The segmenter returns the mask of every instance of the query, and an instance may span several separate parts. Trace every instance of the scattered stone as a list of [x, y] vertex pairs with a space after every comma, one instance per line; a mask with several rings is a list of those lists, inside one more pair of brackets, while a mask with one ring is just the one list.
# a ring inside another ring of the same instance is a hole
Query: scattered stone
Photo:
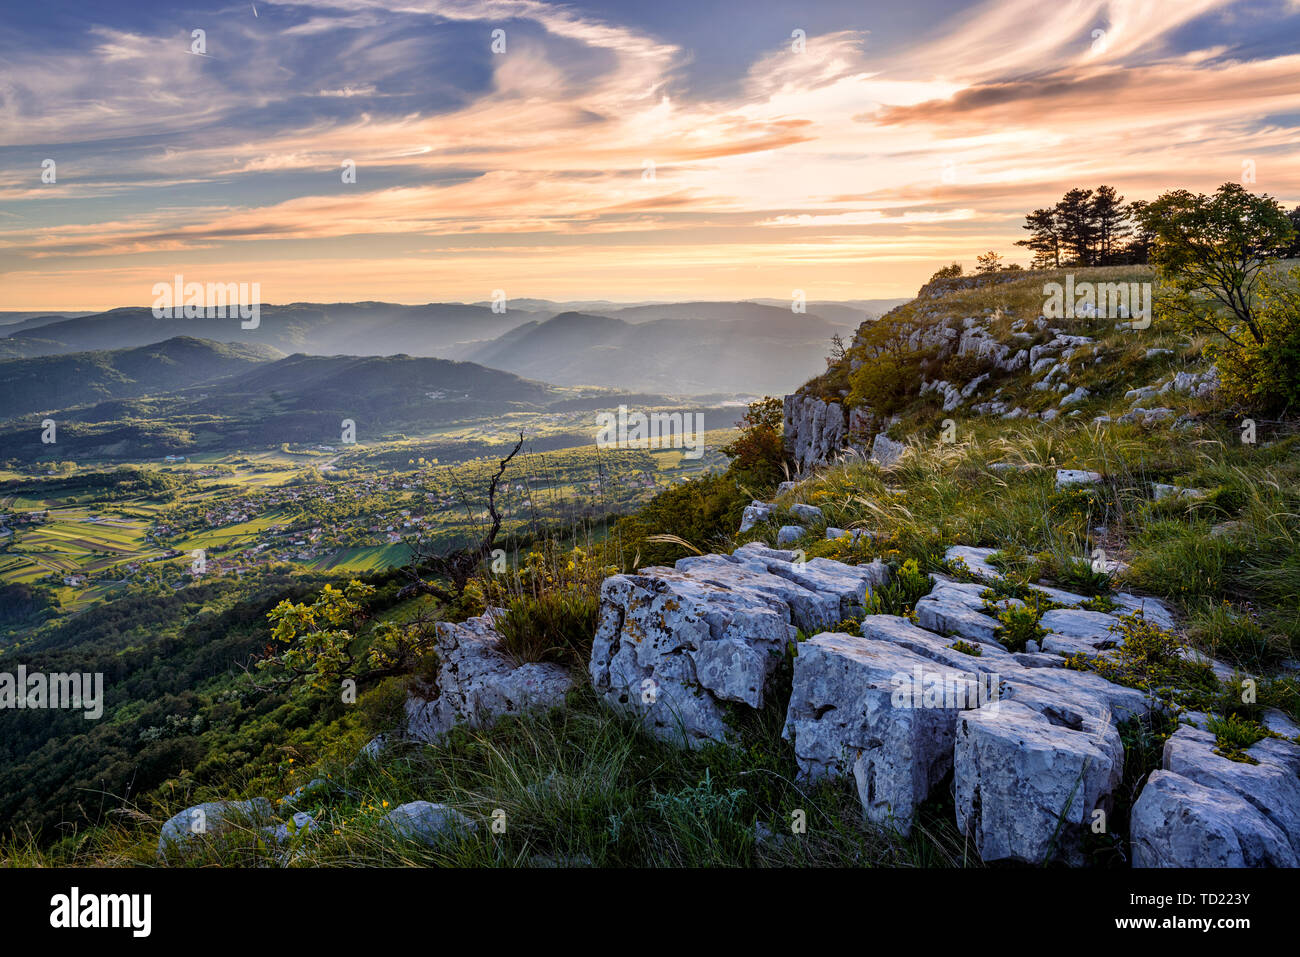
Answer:
[[1184, 488], [1171, 484], [1153, 483], [1153, 498], [1156, 502], [1170, 497], [1196, 499], [1204, 498], [1207, 494], [1205, 490], [1198, 488]]
[[421, 843], [427, 846], [435, 846], [447, 840], [467, 837], [477, 831], [477, 824], [458, 811], [446, 805], [424, 801], [416, 801], [401, 805], [389, 812], [382, 820], [381, 825], [400, 839]]
[[1097, 484], [1103, 481], [1103, 477], [1100, 473], [1093, 471], [1073, 469], [1057, 469], [1056, 478], [1055, 482], [1057, 490], [1076, 485]]
[[162, 827], [156, 854], [161, 858], [174, 851], [183, 852], [197, 842], [226, 833], [240, 826], [254, 827], [275, 819], [271, 802], [262, 796], [246, 801], [223, 801], [209, 802], [189, 807], [170, 818]]
[[902, 457], [907, 447], [902, 443], [891, 440], [884, 432], [877, 434], [873, 443], [870, 458], [874, 460], [882, 467], [888, 467], [894, 464]]
[[775, 508], [774, 504], [755, 500], [743, 509], [741, 523], [737, 534], [741, 534], [750, 530], [760, 523], [769, 521]]
[[777, 542], [778, 546], [788, 545], [798, 541], [806, 534], [806, 530], [803, 526], [797, 525], [786, 525], [779, 528], [777, 535]]
[[818, 524], [824, 522], [823, 514], [821, 509], [815, 506], [804, 504], [795, 504], [789, 507], [791, 513], [802, 522], [806, 524]]

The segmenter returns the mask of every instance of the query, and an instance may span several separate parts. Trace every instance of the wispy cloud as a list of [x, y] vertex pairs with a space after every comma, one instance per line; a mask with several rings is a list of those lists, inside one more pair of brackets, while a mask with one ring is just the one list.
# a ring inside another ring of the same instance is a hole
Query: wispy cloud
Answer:
[[[140, 301], [144, 290], [176, 268], [254, 272], [268, 300], [483, 298], [485, 287], [561, 297], [782, 296], [799, 287], [817, 298], [907, 294], [941, 262], [996, 248], [1014, 257], [1021, 215], [1072, 185], [1110, 182], [1133, 197], [1176, 186], [1210, 190], [1254, 162], [1260, 188], [1292, 203], [1299, 199], [1300, 54], [1277, 50], [1277, 37], [1300, 29], [1296, 2], [1263, 21], [1229, 0], [1073, 0], [1068, 4], [1005, 0], [963, 10], [885, 45], [860, 24], [811, 35], [795, 50], [788, 23], [772, 21], [770, 48], [743, 64], [726, 94], [692, 90], [685, 68], [695, 55], [691, 36], [657, 33], [540, 0], [263, 0], [257, 7], [177, 14], [152, 25], [112, 3], [96, 6], [85, 30], [52, 46], [45, 31], [1, 43], [0, 146], [0, 268], [6, 309], [79, 301], [91, 306]], [[718, 22], [765, 16], [754, 4], [718, 4]], [[191, 30], [204, 28], [209, 58], [191, 55]], [[57, 183], [40, 181], [44, 158], [58, 161]], [[505, 52], [492, 52], [494, 30], [504, 30]], [[350, 160], [357, 182], [340, 175]]]

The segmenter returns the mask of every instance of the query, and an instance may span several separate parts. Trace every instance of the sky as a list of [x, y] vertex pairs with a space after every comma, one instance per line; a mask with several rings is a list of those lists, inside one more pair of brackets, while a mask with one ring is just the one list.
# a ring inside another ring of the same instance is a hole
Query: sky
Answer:
[[558, 3], [535, 0], [272, 0], [214, 5], [121, 0], [52, 0], [20, 5], [8, 0], [0, 16], [0, 310], [92, 309], [151, 304], [155, 282], [258, 283], [261, 303], [378, 300], [411, 303], [519, 298], [645, 300], [789, 298], [799, 289], [809, 301], [911, 296], [937, 267], [991, 250], [1025, 264], [1023, 215], [1075, 186], [1115, 185], [1129, 200], [1240, 181], [1291, 206], [1300, 202], [1300, 0], [909, 0], [905, 2], [646, 0]]

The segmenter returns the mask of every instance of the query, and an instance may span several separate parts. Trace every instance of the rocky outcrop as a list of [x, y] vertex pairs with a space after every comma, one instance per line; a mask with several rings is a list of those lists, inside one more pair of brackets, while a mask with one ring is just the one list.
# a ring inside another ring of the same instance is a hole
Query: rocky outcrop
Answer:
[[636, 574], [611, 576], [602, 586], [600, 616], [589, 669], [594, 687], [611, 706], [638, 715], [651, 733], [693, 747], [730, 738], [725, 709], [730, 705], [762, 708], [769, 681], [782, 655], [799, 630], [824, 631], [848, 615], [861, 612], [864, 595], [886, 579], [884, 565], [851, 566], [823, 559], [795, 563], [795, 554], [754, 545], [745, 546], [729, 556], [713, 555], [683, 559], [673, 568], [647, 568]]
[[784, 439], [786, 451], [801, 470], [807, 471], [818, 465], [828, 463], [849, 444], [849, 424], [845, 410], [839, 402], [828, 402], [810, 395], [794, 394], [784, 398]]
[[517, 714], [531, 708], [544, 709], [561, 705], [572, 684], [572, 677], [564, 666], [551, 663], [517, 663], [506, 652], [494, 627], [495, 611], [460, 623], [438, 623], [436, 649], [439, 662], [436, 687], [414, 690], [407, 698], [405, 734], [409, 739], [426, 742], [436, 741], [457, 725], [483, 726], [504, 715]]
[[[866, 820], [891, 827], [905, 835], [910, 833], [916, 809], [951, 769], [956, 714], [978, 701], [978, 687], [973, 676], [936, 663], [902, 645], [839, 633], [824, 633], [798, 645], [792, 693], [784, 734], [793, 741], [802, 777], [812, 779], [853, 774]], [[942, 690], [927, 702], [924, 690], [937, 687]]]

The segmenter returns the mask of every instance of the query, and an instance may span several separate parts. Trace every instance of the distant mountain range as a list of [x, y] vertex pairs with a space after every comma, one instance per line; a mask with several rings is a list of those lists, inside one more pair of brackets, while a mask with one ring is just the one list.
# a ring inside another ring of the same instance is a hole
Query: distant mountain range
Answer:
[[[903, 300], [865, 300], [842, 303], [811, 303], [805, 313], [794, 313], [787, 301], [618, 304], [591, 300], [582, 311], [562, 308], [572, 304], [521, 298], [499, 315], [487, 304], [435, 303], [413, 307], [381, 302], [262, 305], [257, 329], [243, 329], [238, 318], [157, 319], [148, 308], [123, 308], [82, 316], [9, 314], [17, 319], [0, 327], [0, 359], [32, 358], [138, 348], [178, 338], [201, 339], [263, 350], [242, 356], [283, 354], [422, 357], [462, 360], [559, 385], [588, 385], [636, 391], [688, 393], [779, 393], [795, 389], [826, 354], [833, 334], [851, 335], [863, 320], [883, 313]], [[96, 387], [107, 397], [125, 398], [145, 393], [113, 388], [113, 374], [100, 360], [85, 359], [94, 370], [81, 392], [66, 381], [60, 394], [38, 390], [25, 405], [15, 397], [0, 401], [0, 409], [32, 410], [93, 399]], [[188, 373], [175, 369], [176, 389]], [[196, 370], [194, 382], [213, 377]]]
[[[658, 406], [670, 401], [666, 396], [600, 389], [561, 388], [469, 362], [413, 356], [284, 356], [270, 348], [179, 337], [160, 343], [134, 348], [0, 361], [0, 448], [16, 460], [134, 458], [224, 450], [274, 447], [283, 443], [334, 444], [339, 441], [343, 419], [353, 420], [361, 443], [397, 432], [423, 433], [452, 423], [489, 421], [509, 413], [613, 408], [620, 403]], [[47, 414], [59, 425], [57, 445], [42, 444], [40, 421]]]
[[178, 337], [159, 343], [122, 350], [85, 352], [0, 362], [0, 420], [28, 413], [58, 410], [115, 400], [162, 393], [228, 377], [283, 356], [270, 347], [216, 343], [188, 337]]

